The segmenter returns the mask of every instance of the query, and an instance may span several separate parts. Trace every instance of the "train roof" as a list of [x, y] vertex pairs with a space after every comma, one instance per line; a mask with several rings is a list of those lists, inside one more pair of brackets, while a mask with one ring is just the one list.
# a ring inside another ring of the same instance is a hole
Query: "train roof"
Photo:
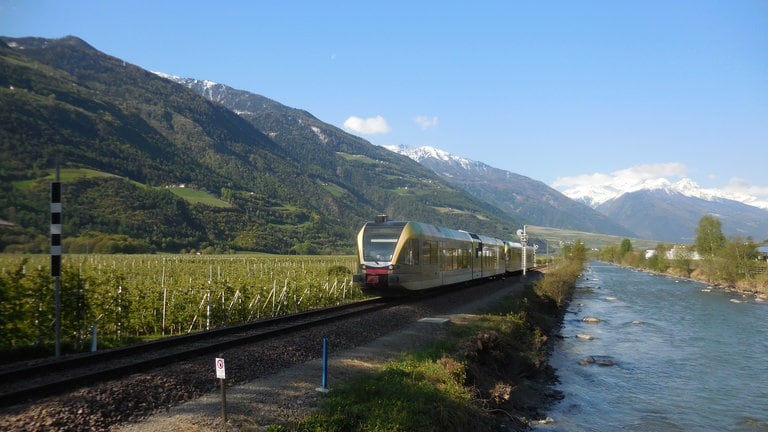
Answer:
[[417, 233], [436, 238], [446, 238], [464, 241], [474, 239], [485, 244], [496, 244], [501, 245], [508, 243], [501, 239], [495, 237], [472, 233], [465, 230], [458, 230], [418, 221], [396, 221], [387, 220], [383, 221], [370, 221], [365, 225], [376, 226], [390, 226], [395, 227], [400, 226], [407, 227]]

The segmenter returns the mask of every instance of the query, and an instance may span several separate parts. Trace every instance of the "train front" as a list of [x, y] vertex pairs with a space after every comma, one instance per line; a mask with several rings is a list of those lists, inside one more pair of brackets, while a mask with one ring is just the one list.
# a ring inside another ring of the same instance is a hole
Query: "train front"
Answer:
[[397, 265], [395, 259], [401, 235], [407, 222], [403, 221], [387, 221], [385, 216], [378, 216], [375, 221], [366, 223], [360, 231], [357, 237], [359, 268], [358, 274], [354, 275], [354, 280], [360, 287], [364, 293], [384, 296], [402, 294], [404, 290], [396, 273]]

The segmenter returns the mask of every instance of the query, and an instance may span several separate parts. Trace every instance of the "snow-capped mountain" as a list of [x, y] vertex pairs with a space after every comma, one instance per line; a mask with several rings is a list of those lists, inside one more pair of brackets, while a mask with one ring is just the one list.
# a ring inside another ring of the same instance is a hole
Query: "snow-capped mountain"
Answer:
[[751, 237], [758, 241], [768, 238], [768, 211], [756, 206], [746, 197], [737, 197], [722, 191], [702, 188], [692, 180], [685, 178], [673, 183], [663, 178], [632, 180], [618, 176], [605, 179], [600, 186], [593, 186], [597, 183], [593, 177], [589, 186], [572, 186], [562, 193], [540, 182], [502, 170], [431, 147], [409, 148], [395, 145], [390, 150], [406, 155], [477, 196], [493, 203], [509, 212], [522, 216], [532, 224], [619, 235], [669, 242], [691, 243], [700, 218], [705, 215], [714, 215], [722, 221], [724, 234], [731, 236]]
[[689, 178], [683, 178], [673, 183], [664, 178], [633, 179], [629, 177], [607, 177], [602, 184], [597, 185], [593, 178], [588, 184], [573, 186], [563, 191], [565, 195], [577, 201], [585, 203], [638, 234], [643, 238], [651, 238], [664, 241], [691, 242], [695, 235], [695, 230], [701, 217], [705, 215], [713, 215], [722, 221], [724, 233], [729, 236], [751, 237], [759, 241], [768, 238], [768, 203], [762, 203], [754, 197], [738, 195], [715, 189], [705, 189]]
[[675, 192], [688, 197], [697, 198], [707, 201], [730, 200], [763, 209], [768, 211], [768, 202], [763, 202], [752, 196], [741, 194], [734, 194], [723, 190], [702, 188], [694, 181], [688, 178], [683, 178], [673, 183], [665, 178], [643, 179], [629, 179], [613, 178], [600, 185], [588, 184], [574, 186], [561, 190], [566, 196], [595, 208], [624, 194], [643, 190]]
[[492, 167], [484, 163], [457, 156], [433, 147], [410, 148], [401, 146], [388, 146], [389, 150], [405, 155], [425, 166], [446, 180], [462, 188], [477, 197], [493, 204], [511, 215], [530, 224], [582, 231], [633, 237], [637, 237], [634, 233], [595, 210], [583, 204], [570, 199], [542, 182], [517, 174]]
[[415, 148], [411, 148], [404, 146], [383, 146], [396, 153], [403, 154], [420, 163], [425, 160], [429, 159], [433, 159], [441, 161], [450, 165], [459, 166], [465, 169], [478, 168], [486, 165], [482, 163], [451, 154], [445, 151], [429, 146], [424, 146]]

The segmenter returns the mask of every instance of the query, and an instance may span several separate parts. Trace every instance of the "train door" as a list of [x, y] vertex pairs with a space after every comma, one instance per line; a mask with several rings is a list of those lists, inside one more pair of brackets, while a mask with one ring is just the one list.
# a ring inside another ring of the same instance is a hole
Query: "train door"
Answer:
[[438, 240], [434, 239], [424, 238], [421, 247], [422, 256], [421, 257], [421, 289], [434, 287], [442, 285], [442, 279], [440, 269], [440, 246]]
[[470, 258], [471, 264], [472, 279], [477, 279], [482, 278], [483, 268], [483, 261], [482, 257], [483, 253], [483, 243], [479, 236], [472, 233], [468, 233], [470, 236], [472, 241], [471, 260]]

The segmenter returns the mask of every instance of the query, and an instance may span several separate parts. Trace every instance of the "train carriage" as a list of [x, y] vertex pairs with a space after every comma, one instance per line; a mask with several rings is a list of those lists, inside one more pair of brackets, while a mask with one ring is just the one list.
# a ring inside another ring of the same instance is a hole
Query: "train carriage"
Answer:
[[523, 247], [521, 243], [507, 241], [504, 245], [506, 260], [506, 269], [507, 273], [515, 273], [522, 272], [523, 268], [532, 268], [535, 264], [534, 248], [530, 246], [526, 246], [525, 251], [525, 260], [523, 260]]
[[376, 221], [367, 222], [357, 235], [358, 255], [360, 268], [354, 279], [366, 293], [381, 295], [399, 295], [407, 292], [428, 289], [502, 275], [507, 271], [507, 244], [500, 239], [414, 221], [387, 221], [385, 217], [378, 217]]

